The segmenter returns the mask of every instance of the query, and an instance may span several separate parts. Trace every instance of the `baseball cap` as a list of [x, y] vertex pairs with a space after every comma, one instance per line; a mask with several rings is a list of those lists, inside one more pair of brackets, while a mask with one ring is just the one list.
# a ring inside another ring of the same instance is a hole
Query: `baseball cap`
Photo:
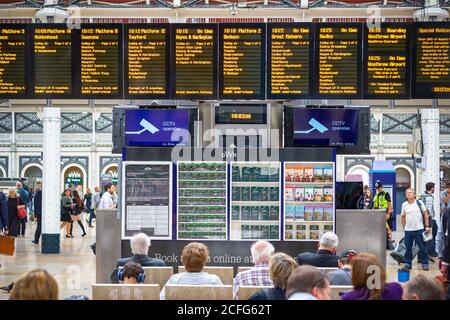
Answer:
[[383, 187], [383, 185], [381, 181], [379, 180], [377, 180], [375, 184], [375, 188]]
[[339, 259], [345, 258], [349, 258], [351, 261], [356, 255], [357, 257], [358, 253], [356, 250], [349, 249], [344, 251], [343, 251], [339, 257]]

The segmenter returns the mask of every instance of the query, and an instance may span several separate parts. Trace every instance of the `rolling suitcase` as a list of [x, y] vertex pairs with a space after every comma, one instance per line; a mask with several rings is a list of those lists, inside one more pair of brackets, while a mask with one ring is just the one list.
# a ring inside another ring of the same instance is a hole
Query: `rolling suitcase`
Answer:
[[[392, 258], [398, 262], [398, 264], [404, 263], [405, 256], [406, 250], [405, 242], [405, 238], [402, 238], [396, 246], [394, 250], [392, 250], [390, 254]], [[419, 249], [416, 243], [414, 242], [412, 250], [412, 259], [414, 259], [417, 255], [419, 253]]]

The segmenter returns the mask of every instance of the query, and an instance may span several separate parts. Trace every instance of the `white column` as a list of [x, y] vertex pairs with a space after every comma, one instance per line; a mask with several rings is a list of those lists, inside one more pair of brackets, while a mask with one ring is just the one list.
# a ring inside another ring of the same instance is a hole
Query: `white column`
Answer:
[[96, 122], [99, 118], [101, 113], [97, 112], [93, 112], [92, 115], [92, 134], [91, 149], [90, 164], [91, 162], [90, 169], [91, 173], [89, 181], [90, 181], [89, 186], [92, 189], [99, 185], [99, 164], [98, 149], [96, 135]]
[[61, 145], [61, 139], [60, 135], [61, 125], [60, 108], [51, 107], [50, 105], [44, 108], [43, 117], [43, 188], [42, 217], [42, 253], [60, 253], [60, 203], [61, 183], [60, 179], [61, 171], [60, 157]]
[[[421, 109], [421, 121], [423, 145], [423, 157], [424, 169], [421, 175], [421, 184], [418, 191], [421, 193], [425, 190], [425, 184], [428, 182], [435, 182], [434, 204], [435, 212], [439, 213], [439, 189], [440, 191], [439, 182], [440, 182], [439, 175], [440, 166], [439, 151], [440, 138], [439, 131], [439, 108], [434, 108], [430, 109]], [[437, 217], [439, 217], [438, 213]]]

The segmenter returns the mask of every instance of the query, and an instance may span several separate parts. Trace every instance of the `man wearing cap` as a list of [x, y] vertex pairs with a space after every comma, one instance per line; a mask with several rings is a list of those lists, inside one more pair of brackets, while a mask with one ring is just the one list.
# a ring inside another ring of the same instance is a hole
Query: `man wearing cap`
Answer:
[[386, 221], [387, 237], [386, 248], [393, 250], [391, 229], [392, 227], [392, 214], [393, 210], [391, 197], [389, 193], [383, 190], [383, 185], [381, 181], [377, 180], [375, 186], [377, 192], [373, 200], [373, 209], [386, 209]]
[[358, 255], [358, 252], [352, 249], [343, 251], [341, 254], [338, 261], [339, 270], [334, 271], [327, 274], [330, 281], [331, 285], [337, 285], [348, 286], [352, 285], [352, 270], [351, 261], [354, 257]]

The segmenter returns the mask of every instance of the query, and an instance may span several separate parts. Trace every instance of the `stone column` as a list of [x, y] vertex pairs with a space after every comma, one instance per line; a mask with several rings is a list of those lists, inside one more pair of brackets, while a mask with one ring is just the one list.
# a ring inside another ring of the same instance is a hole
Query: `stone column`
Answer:
[[60, 209], [61, 183], [60, 179], [61, 171], [60, 157], [61, 145], [61, 125], [60, 108], [51, 107], [51, 101], [48, 106], [44, 108], [43, 117], [43, 186], [42, 219], [42, 253], [60, 253]]

